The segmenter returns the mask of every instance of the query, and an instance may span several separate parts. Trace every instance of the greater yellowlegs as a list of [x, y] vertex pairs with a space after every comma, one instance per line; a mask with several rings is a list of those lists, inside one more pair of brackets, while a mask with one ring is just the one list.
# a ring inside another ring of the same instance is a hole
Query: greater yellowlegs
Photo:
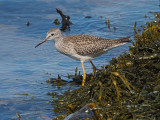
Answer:
[[96, 68], [92, 62], [91, 59], [92, 59], [105, 53], [109, 50], [116, 47], [123, 45], [128, 42], [129, 42], [129, 37], [127, 37], [116, 39], [110, 39], [102, 38], [94, 36], [86, 35], [78, 35], [66, 36], [66, 37], [62, 35], [61, 31], [57, 28], [50, 29], [47, 33], [45, 40], [44, 40], [34, 47], [37, 47], [43, 43], [49, 40], [53, 40], [55, 44], [56, 49], [61, 53], [70, 57], [77, 60], [81, 61], [83, 72], [83, 76], [82, 85], [83, 87], [86, 79], [86, 75], [84, 65], [84, 61], [88, 61], [89, 60], [93, 67], [93, 75], [95, 74]]

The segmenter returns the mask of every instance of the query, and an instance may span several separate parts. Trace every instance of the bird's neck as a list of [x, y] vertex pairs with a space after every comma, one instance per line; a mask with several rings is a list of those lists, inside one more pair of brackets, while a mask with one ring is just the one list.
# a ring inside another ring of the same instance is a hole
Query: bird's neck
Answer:
[[63, 41], [63, 37], [64, 37], [61, 33], [61, 35], [54, 39], [55, 44], [56, 42]]

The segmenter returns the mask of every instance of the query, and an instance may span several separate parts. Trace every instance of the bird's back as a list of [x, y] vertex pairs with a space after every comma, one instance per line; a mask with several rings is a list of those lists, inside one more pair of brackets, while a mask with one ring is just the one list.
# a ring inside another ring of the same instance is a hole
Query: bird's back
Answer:
[[67, 42], [72, 43], [74, 45], [74, 49], [77, 53], [78, 54], [84, 56], [97, 56], [101, 54], [102, 54], [110, 49], [112, 49], [112, 48], [120, 46], [128, 42], [129, 42], [129, 37], [126, 37], [118, 39], [113, 39], [115, 40], [110, 39], [102, 38], [94, 36], [86, 35], [72, 35], [74, 36], [70, 36], [64, 37], [64, 43]]

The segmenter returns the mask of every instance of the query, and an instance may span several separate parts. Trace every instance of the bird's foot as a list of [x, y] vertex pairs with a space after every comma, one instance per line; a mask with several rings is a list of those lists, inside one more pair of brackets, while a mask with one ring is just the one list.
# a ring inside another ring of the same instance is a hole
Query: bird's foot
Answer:
[[83, 75], [82, 86], [84, 86], [86, 78], [86, 74], [83, 73]]

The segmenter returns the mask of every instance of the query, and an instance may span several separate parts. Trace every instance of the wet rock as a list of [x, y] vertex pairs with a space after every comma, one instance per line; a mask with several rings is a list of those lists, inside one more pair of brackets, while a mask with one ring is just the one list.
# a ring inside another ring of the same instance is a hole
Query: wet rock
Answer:
[[65, 120], [77, 120], [82, 119], [80, 120], [90, 119], [88, 120], [95, 118], [94, 112], [93, 112], [91, 107], [89, 105], [85, 105], [85, 106], [80, 109], [80, 110], [76, 112], [71, 114], [64, 119]]

